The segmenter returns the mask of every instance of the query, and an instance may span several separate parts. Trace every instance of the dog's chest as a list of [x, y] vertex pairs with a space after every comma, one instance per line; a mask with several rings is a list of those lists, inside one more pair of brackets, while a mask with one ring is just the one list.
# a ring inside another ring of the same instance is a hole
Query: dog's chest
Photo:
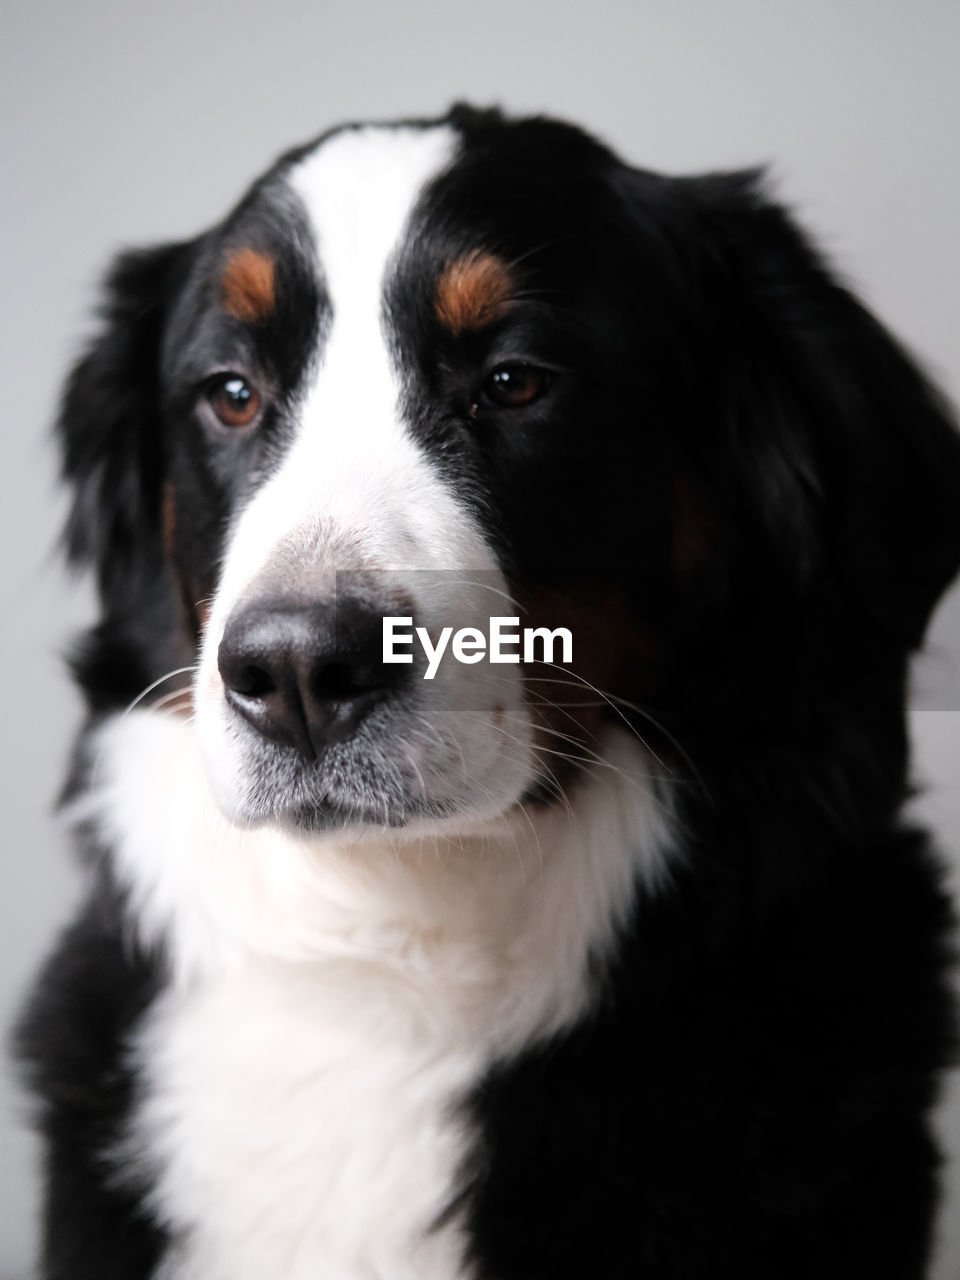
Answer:
[[445, 1213], [458, 1192], [458, 1177], [475, 1141], [463, 1103], [488, 1066], [576, 1023], [595, 998], [595, 958], [610, 954], [639, 884], [661, 877], [665, 844], [658, 808], [634, 778], [638, 762], [634, 743], [622, 736], [609, 744], [610, 768], [579, 791], [575, 809], [554, 808], [491, 837], [357, 844], [291, 838], [281, 831], [236, 829], [218, 818], [188, 729], [155, 716], [133, 714], [107, 727], [97, 740], [100, 784], [79, 813], [113, 852], [113, 867], [140, 944], [168, 957], [169, 980], [132, 1046], [142, 1085], [127, 1139], [114, 1151], [120, 1177], [149, 1184], [147, 1205], [177, 1241], [155, 1280], [458, 1280], [468, 1274], [457, 1216]]
[[264, 962], [187, 994], [170, 995], [158, 1006], [142, 1039], [148, 1087], [135, 1127], [136, 1142], [156, 1172], [155, 1208], [181, 1239], [159, 1274], [166, 1280], [313, 1280], [324, 1274], [344, 1280], [454, 1280], [461, 1271], [462, 1242], [456, 1224], [434, 1225], [452, 1197], [470, 1135], [457, 1104], [478, 1073], [479, 1055], [445, 1011], [439, 1016], [426, 989], [380, 968], [333, 962], [324, 969]]

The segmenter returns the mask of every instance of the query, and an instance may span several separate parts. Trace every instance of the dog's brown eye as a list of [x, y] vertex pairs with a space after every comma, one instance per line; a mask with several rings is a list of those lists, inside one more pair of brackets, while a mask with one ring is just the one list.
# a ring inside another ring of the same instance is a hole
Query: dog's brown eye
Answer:
[[212, 384], [207, 393], [208, 400], [217, 418], [225, 427], [240, 428], [251, 425], [258, 415], [261, 404], [261, 396], [257, 388], [245, 378], [236, 374], [228, 374]]
[[518, 408], [527, 406], [543, 394], [548, 384], [549, 376], [546, 371], [525, 363], [499, 366], [486, 378], [481, 391], [481, 400], [501, 408]]

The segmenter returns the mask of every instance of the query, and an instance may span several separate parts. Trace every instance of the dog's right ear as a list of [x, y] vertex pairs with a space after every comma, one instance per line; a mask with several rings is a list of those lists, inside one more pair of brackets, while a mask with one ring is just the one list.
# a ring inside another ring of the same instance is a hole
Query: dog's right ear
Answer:
[[164, 319], [191, 257], [189, 244], [175, 244], [121, 254], [106, 277], [101, 330], [72, 371], [65, 388], [57, 428], [62, 454], [62, 476], [73, 488], [73, 499], [63, 536], [70, 564], [95, 569], [102, 602], [107, 610], [122, 607], [145, 581], [162, 572], [163, 546], [161, 509], [164, 465], [159, 368]]

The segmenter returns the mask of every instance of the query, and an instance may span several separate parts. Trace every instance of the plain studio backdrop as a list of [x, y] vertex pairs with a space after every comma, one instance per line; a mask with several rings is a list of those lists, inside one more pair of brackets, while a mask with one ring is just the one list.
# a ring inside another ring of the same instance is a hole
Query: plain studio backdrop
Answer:
[[[960, 398], [960, 7], [955, 0], [669, 0], [612, 2], [364, 0], [334, 3], [173, 0], [153, 5], [107, 0], [6, 0], [1, 65], [4, 206], [2, 294], [3, 477], [0, 552], [4, 573], [5, 830], [0, 897], [0, 1017], [6, 1026], [77, 890], [64, 839], [50, 814], [80, 709], [61, 662], [67, 642], [93, 612], [88, 589], [67, 584], [53, 546], [63, 510], [48, 433], [62, 375], [89, 327], [95, 280], [117, 248], [190, 235], [221, 217], [249, 181], [282, 149], [344, 119], [439, 114], [455, 99], [555, 114], [583, 123], [640, 166], [684, 173], [770, 162], [776, 185], [842, 272], [955, 398]], [[919, 674], [914, 722], [915, 770], [955, 868], [960, 861], [960, 592], [940, 609]], [[19, 1121], [24, 1109], [4, 1068], [0, 1101], [0, 1280], [26, 1276], [34, 1234], [37, 1151]], [[960, 1276], [960, 1202], [943, 1206], [937, 1280]], [[954, 1158], [960, 1162], [960, 1091], [944, 1107]]]

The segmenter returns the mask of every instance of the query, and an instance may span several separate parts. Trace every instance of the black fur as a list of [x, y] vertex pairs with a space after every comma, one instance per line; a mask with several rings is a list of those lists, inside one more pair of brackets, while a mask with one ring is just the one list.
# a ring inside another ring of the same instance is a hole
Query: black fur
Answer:
[[123, 909], [104, 874], [77, 921], [65, 932], [55, 953], [44, 968], [29, 1011], [19, 1030], [20, 1052], [29, 1064], [28, 1083], [40, 1102], [35, 1118], [46, 1145], [41, 1275], [47, 1280], [79, 1280], [80, 1276], [116, 1280], [150, 1276], [162, 1255], [165, 1237], [141, 1202], [143, 1188], [134, 1176], [122, 1184], [105, 1160], [106, 1153], [119, 1147], [138, 1086], [125, 1052], [128, 1035], [162, 986], [159, 960], [144, 956], [123, 938]]
[[[943, 404], [895, 342], [835, 278], [753, 172], [674, 180], [628, 168], [582, 132], [547, 120], [513, 121], [458, 106], [449, 117], [466, 139], [458, 162], [424, 194], [386, 301], [407, 374], [408, 427], [471, 498], [518, 594], [546, 585], [622, 592], [645, 657], [621, 668], [615, 694], [645, 711], [624, 713], [688, 783], [677, 808], [681, 863], [669, 891], [641, 902], [603, 976], [604, 1002], [573, 1032], [492, 1069], [467, 1104], [480, 1134], [450, 1212], [463, 1212], [478, 1280], [801, 1280], [918, 1280], [925, 1272], [938, 1160], [926, 1123], [938, 1071], [954, 1050], [946, 981], [951, 916], [926, 839], [897, 819], [909, 783], [903, 695], [909, 654], [920, 645], [931, 609], [960, 564], [960, 442]], [[76, 495], [66, 537], [72, 561], [96, 568], [104, 614], [76, 661], [94, 716], [122, 706], [167, 669], [192, 662], [198, 629], [189, 604], [213, 590], [227, 516], [283, 451], [299, 385], [325, 330], [323, 290], [302, 267], [281, 185], [290, 153], [222, 225], [198, 241], [122, 258], [108, 280], [104, 329], [68, 383], [60, 425], [65, 475]], [[137, 1085], [123, 1056], [126, 1039], [163, 983], [162, 963], [138, 952], [110, 879], [109, 850], [94, 850], [96, 891], [42, 977], [19, 1036], [48, 1149], [45, 1280], [147, 1278], [165, 1243], [138, 1201], [137, 1182], [119, 1183], [96, 1163], [121, 1134]], [[547, 396], [509, 421], [481, 406], [482, 432], [469, 426], [478, 367], [493, 358], [484, 338], [443, 334], [421, 286], [446, 258], [481, 244], [519, 265], [524, 297], [495, 341], [557, 371]], [[250, 341], [279, 391], [272, 419], [242, 446], [198, 433], [189, 402], [208, 354]], [[225, 246], [252, 238], [278, 255], [280, 304], [272, 328], [252, 337], [211, 312], [210, 269]], [[166, 486], [176, 491], [176, 528], [165, 539], [162, 510]]]
[[936, 1160], [921, 1114], [931, 1101], [933, 1067], [946, 1056], [947, 998], [929, 979], [945, 958], [938, 941], [948, 921], [945, 903], [930, 883], [922, 841], [914, 834], [868, 840], [828, 852], [791, 850], [783, 839], [761, 843], [733, 813], [707, 822], [699, 864], [681, 876], [669, 900], [642, 906], [610, 980], [608, 999], [595, 1017], [564, 1039], [493, 1071], [472, 1103], [488, 1140], [464, 1196], [484, 1276], [564, 1279], [592, 1275], [628, 1280], [636, 1276], [800, 1279], [818, 1277], [896, 1280], [924, 1274]]

